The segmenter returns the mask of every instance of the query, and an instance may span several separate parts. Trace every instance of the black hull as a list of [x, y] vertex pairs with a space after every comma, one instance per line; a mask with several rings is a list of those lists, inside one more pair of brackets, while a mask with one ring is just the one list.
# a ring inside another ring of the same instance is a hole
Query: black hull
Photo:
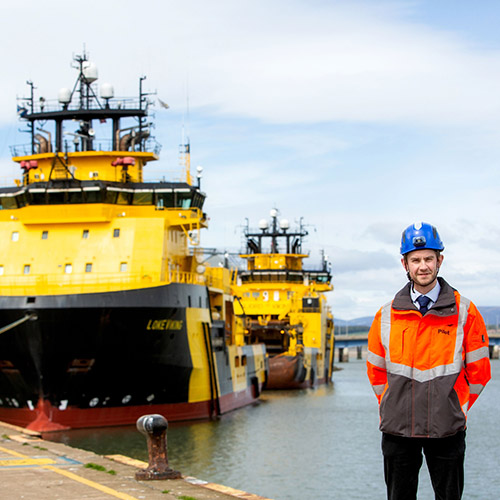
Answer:
[[[0, 326], [10, 324], [30, 313], [37, 317], [0, 334], [0, 419], [42, 431], [73, 427], [86, 427], [134, 423], [141, 414], [161, 410], [170, 421], [209, 417], [213, 414], [252, 402], [258, 395], [259, 387], [252, 388], [253, 373], [249, 369], [249, 385], [238, 395], [233, 389], [226, 346], [217, 338], [219, 329], [211, 328], [207, 288], [199, 285], [172, 284], [153, 288], [94, 294], [26, 297], [0, 297]], [[211, 351], [216, 366], [196, 379], [206, 386], [206, 397], [192, 398], [190, 388], [190, 380], [195, 369], [190, 336], [206, 332], [204, 357]], [[219, 379], [216, 384], [210, 382], [211, 372], [218, 372]]]

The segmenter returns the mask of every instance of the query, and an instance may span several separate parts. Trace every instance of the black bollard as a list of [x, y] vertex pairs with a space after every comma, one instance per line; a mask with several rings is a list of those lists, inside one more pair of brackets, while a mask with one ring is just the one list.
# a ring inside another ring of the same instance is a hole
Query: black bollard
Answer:
[[176, 479], [181, 477], [181, 473], [172, 469], [168, 466], [168, 462], [166, 440], [166, 433], [168, 426], [168, 422], [162, 415], [156, 414], [144, 415], [137, 420], [136, 426], [139, 431], [146, 436], [147, 440], [149, 459], [149, 464], [147, 468], [136, 472], [135, 476], [137, 480], [153, 480]]

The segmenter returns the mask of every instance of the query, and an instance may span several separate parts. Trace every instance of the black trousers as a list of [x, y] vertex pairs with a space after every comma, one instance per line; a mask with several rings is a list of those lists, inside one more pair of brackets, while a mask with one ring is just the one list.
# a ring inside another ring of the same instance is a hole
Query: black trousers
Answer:
[[460, 500], [462, 496], [464, 481], [465, 431], [461, 431], [452, 436], [443, 438], [406, 438], [383, 433], [382, 438], [382, 450], [384, 458], [384, 470], [388, 500], [417, 500], [418, 476], [423, 460], [422, 451], [425, 456], [436, 500]]

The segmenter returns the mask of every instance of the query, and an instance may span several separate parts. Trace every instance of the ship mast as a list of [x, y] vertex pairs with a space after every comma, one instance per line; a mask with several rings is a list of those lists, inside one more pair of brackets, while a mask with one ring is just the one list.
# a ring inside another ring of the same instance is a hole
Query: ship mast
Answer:
[[260, 232], [253, 232], [249, 229], [248, 220], [244, 233], [247, 243], [247, 252], [250, 254], [254, 253], [256, 254], [265, 253], [263, 243], [266, 239], [270, 241], [270, 246], [269, 253], [274, 254], [280, 253], [279, 241], [285, 241], [286, 249], [286, 254], [301, 254], [303, 238], [309, 234], [302, 224], [302, 217], [300, 220], [300, 225], [297, 231], [289, 232], [289, 221], [286, 219], [281, 219], [278, 223], [278, 210], [274, 208], [270, 211], [271, 221], [271, 227], [266, 219], [259, 220], [259, 226]]
[[[31, 80], [27, 82], [30, 87], [30, 97], [23, 99], [29, 106], [19, 107], [20, 118], [29, 122], [28, 126], [31, 137], [31, 154], [40, 153], [36, 132], [36, 123], [51, 120], [55, 123], [55, 139], [54, 150], [56, 154], [64, 152], [64, 135], [70, 135], [74, 137], [73, 141], [76, 151], [94, 151], [95, 132], [92, 126], [93, 119], [103, 123], [110, 118], [113, 124], [112, 143], [113, 150], [120, 150], [119, 132], [126, 129], [120, 129], [120, 119], [125, 118], [135, 118], [139, 121], [137, 125], [126, 130], [131, 130], [128, 146], [137, 151], [145, 151], [145, 142], [149, 136], [149, 131], [147, 122], [148, 106], [148, 93], [143, 92], [142, 85], [145, 77], [141, 77], [139, 83], [139, 100], [135, 99], [126, 103], [119, 101], [114, 106], [110, 106], [110, 101], [114, 96], [113, 85], [102, 83], [99, 98], [92, 84], [98, 80], [98, 74], [96, 66], [88, 60], [87, 55], [84, 51], [83, 55], [74, 56], [74, 68], [78, 70], [78, 76], [72, 89], [66, 88], [60, 88], [58, 96], [58, 104], [47, 106], [44, 98], [40, 97], [40, 102], [35, 105], [34, 98], [34, 86]], [[74, 132], [64, 131], [64, 122], [73, 122], [79, 123], [79, 128]]]

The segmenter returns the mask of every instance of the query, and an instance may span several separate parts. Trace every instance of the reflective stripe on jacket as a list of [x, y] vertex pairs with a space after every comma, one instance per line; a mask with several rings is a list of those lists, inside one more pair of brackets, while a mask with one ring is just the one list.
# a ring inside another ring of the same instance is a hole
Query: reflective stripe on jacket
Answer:
[[369, 379], [380, 405], [380, 430], [391, 434], [409, 437], [446, 437], [466, 428], [467, 412], [491, 377], [490, 370], [488, 341], [485, 324], [478, 310], [472, 302], [462, 296], [442, 279], [438, 277], [441, 287], [440, 295], [433, 307], [423, 316], [410, 299], [410, 283], [399, 292], [391, 302], [383, 306], [376, 315], [369, 333], [367, 366]]

